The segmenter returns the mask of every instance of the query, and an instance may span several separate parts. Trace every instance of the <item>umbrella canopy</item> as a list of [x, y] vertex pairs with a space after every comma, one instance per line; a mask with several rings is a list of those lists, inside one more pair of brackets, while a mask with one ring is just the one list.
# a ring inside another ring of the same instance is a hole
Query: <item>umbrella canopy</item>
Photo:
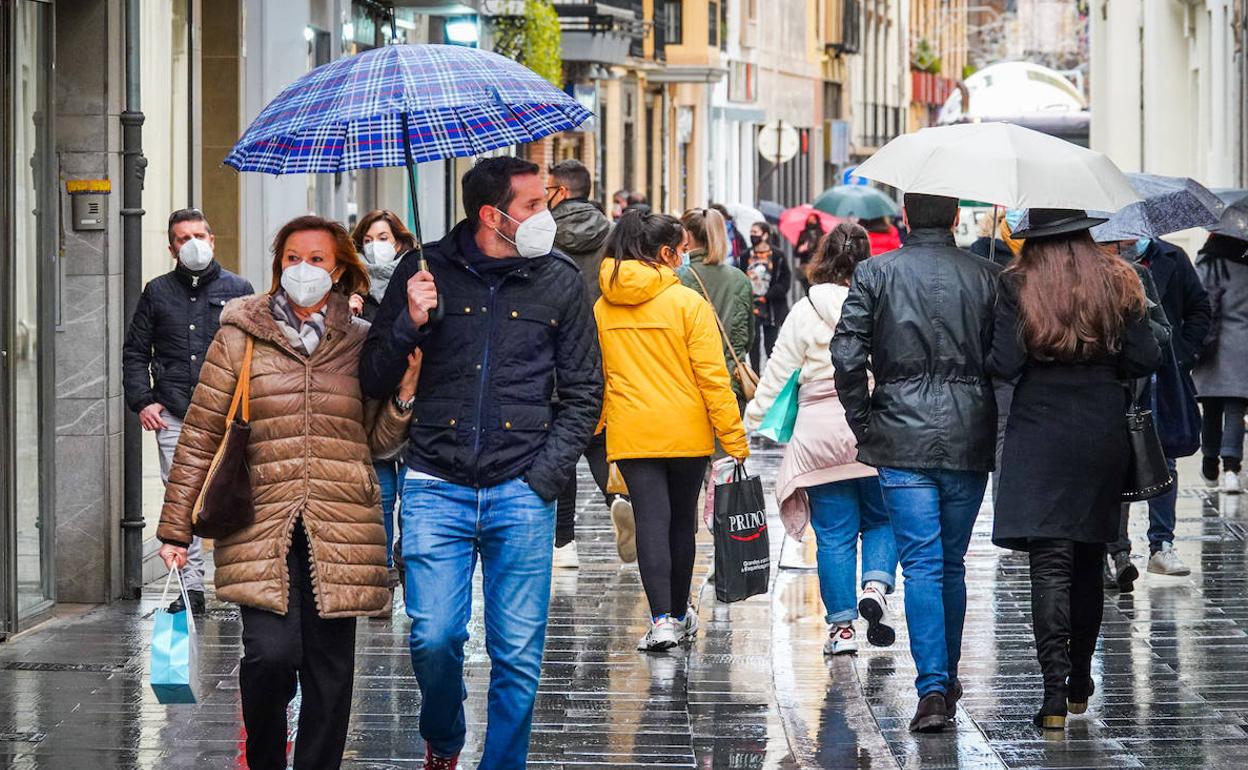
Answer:
[[781, 216], [785, 210], [782, 205], [774, 201], [763, 200], [759, 202], [759, 210], [764, 216], [768, 222], [778, 225]]
[[1242, 189], [1219, 189], [1214, 192], [1226, 205], [1221, 217], [1217, 223], [1207, 228], [1209, 232], [1243, 240], [1248, 240], [1248, 190]]
[[801, 232], [804, 228], [808, 217], [812, 214], [818, 215], [825, 233], [840, 223], [840, 219], [825, 212], [819, 211], [809, 204], [801, 205], [784, 211], [779, 218], [779, 229], [787, 240], [796, 245]]
[[1140, 199], [1123, 173], [1104, 155], [1042, 133], [1011, 124], [988, 122], [927, 128], [895, 138], [858, 167], [854, 173], [910, 192], [965, 198], [1016, 208], [1076, 208], [1115, 211]]
[[338, 172], [353, 169], [406, 165], [460, 156], [471, 156], [574, 128], [592, 114], [528, 68], [494, 53], [459, 45], [388, 45], [318, 67], [288, 86], [262, 111], [224, 161], [238, 170], [276, 174]]
[[826, 190], [816, 198], [812, 205], [816, 209], [840, 217], [855, 217], [859, 219], [872, 219], [895, 216], [900, 213], [900, 209], [894, 201], [881, 191], [872, 187], [860, 185], [841, 185]]
[[1142, 200], [1124, 207], [1111, 215], [1105, 212], [1088, 212], [1094, 216], [1107, 216], [1109, 221], [1092, 229], [1091, 234], [1096, 241], [1103, 242], [1156, 238], [1184, 229], [1214, 225], [1218, 222], [1226, 205], [1217, 196], [1202, 185], [1189, 178], [1130, 173], [1126, 174]]
[[743, 203], [730, 203], [724, 206], [729, 211], [739, 231], [748, 231], [751, 225], [760, 222], [765, 223], [766, 219], [760, 211]]

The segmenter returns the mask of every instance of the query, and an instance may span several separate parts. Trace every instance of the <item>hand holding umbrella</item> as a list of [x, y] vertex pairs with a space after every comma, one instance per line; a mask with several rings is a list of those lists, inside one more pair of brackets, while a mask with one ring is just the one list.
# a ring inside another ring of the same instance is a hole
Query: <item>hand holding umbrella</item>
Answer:
[[407, 310], [412, 323], [418, 328], [425, 325], [430, 320], [431, 314], [435, 313], [438, 307], [438, 291], [432, 274], [423, 268], [410, 278], [407, 285]]

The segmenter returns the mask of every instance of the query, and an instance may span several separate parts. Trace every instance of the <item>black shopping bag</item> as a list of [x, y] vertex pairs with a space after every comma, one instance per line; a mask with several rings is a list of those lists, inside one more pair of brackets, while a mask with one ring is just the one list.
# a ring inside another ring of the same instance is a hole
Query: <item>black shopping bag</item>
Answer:
[[770, 572], [770, 551], [764, 497], [760, 477], [747, 476], [743, 465], [739, 464], [734, 468], [731, 480], [715, 486], [714, 513], [715, 575], [716, 598], [720, 602], [736, 602], [768, 591]]

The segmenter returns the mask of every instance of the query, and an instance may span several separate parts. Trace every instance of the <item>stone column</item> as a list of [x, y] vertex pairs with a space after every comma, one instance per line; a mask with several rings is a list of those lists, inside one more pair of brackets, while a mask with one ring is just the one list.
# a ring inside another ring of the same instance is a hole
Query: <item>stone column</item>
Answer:
[[[55, 480], [55, 503], [57, 600], [63, 602], [105, 602], [120, 594], [120, 519], [122, 507], [122, 430], [124, 413], [120, 373], [120, 352], [124, 331], [120, 245], [119, 124], [121, 9], [118, 0], [65, 0], [57, 4], [55, 36], [58, 55], [55, 100], [56, 149], [58, 154], [62, 232], [62, 321], [55, 334]], [[85, 178], [113, 179], [114, 189], [109, 199], [108, 230], [73, 232], [64, 181]]]

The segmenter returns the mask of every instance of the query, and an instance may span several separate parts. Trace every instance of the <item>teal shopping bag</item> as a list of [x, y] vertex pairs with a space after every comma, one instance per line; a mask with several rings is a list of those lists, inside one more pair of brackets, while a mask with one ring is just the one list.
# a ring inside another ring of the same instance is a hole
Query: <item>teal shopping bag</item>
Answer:
[[798, 410], [798, 401], [800, 369], [794, 371], [778, 395], [759, 426], [757, 433], [776, 442], [783, 443], [787, 442], [792, 438]]
[[[163, 704], [196, 703], [197, 673], [196, 632], [189, 599], [179, 570], [171, 570], [161, 600], [161, 608], [155, 612], [151, 651], [151, 686], [159, 702]], [[170, 583], [176, 575], [182, 595], [184, 610], [178, 613], [170, 613], [166, 610]]]

